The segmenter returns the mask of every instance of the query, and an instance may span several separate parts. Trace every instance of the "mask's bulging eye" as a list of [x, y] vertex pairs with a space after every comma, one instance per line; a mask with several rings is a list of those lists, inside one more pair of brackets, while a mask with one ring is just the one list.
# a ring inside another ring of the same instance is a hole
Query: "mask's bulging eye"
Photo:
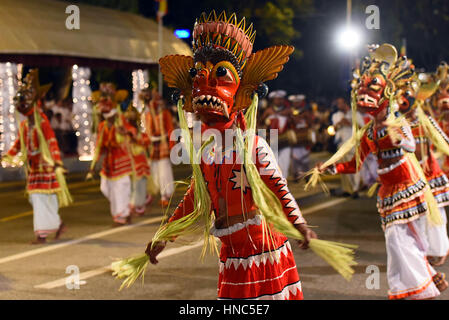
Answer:
[[378, 78], [374, 78], [371, 83], [371, 84], [375, 85], [379, 84], [379, 79]]
[[196, 68], [191, 68], [189, 71], [190, 76], [193, 78], [197, 75], [198, 71]]
[[217, 77], [221, 77], [226, 75], [227, 73], [227, 69], [225, 67], [221, 66], [219, 66], [216, 71], [216, 73]]

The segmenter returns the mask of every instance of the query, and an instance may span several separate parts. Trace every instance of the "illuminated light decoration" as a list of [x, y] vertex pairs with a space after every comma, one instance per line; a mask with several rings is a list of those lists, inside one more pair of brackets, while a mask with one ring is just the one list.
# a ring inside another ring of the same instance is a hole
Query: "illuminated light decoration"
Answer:
[[190, 34], [190, 30], [186, 29], [176, 29], [174, 32], [175, 36], [178, 38], [182, 39], [186, 39], [190, 38], [191, 32]]
[[132, 82], [133, 100], [132, 105], [140, 112], [142, 112], [144, 105], [142, 101], [140, 101], [139, 97], [140, 91], [148, 87], [149, 77], [149, 75], [148, 70], [137, 69], [139, 70], [134, 70], [132, 73]]
[[[16, 124], [14, 103], [13, 105], [13, 99], [16, 93], [18, 87], [21, 83], [22, 71], [23, 67], [22, 64], [17, 64], [8, 62], [6, 63], [0, 63], [0, 138], [0, 155], [2, 155], [8, 151], [18, 137], [18, 124]], [[1, 162], [2, 167], [6, 167], [11, 165]], [[18, 163], [12, 166], [19, 166], [22, 164]]]
[[90, 87], [90, 83], [89, 79], [91, 75], [90, 69], [85, 67], [80, 67], [75, 64], [72, 68], [73, 90], [72, 90], [73, 112], [73, 126], [76, 131], [76, 135], [78, 140], [78, 153], [80, 161], [88, 161], [92, 160], [95, 146], [94, 144], [95, 138], [94, 138], [91, 130], [92, 122], [92, 105], [90, 97], [92, 92]]
[[330, 125], [327, 129], [327, 132], [329, 136], [334, 136], [336, 133], [335, 127], [331, 125], [331, 127]]

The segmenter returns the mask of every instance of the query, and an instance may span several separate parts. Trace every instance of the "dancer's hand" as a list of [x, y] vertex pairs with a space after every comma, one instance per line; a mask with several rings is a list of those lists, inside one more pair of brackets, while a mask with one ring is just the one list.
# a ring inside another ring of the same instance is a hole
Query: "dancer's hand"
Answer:
[[88, 174], [86, 176], [85, 180], [88, 181], [93, 180], [94, 178], [95, 171], [93, 170], [89, 170]]
[[327, 169], [327, 167], [323, 167], [323, 162], [318, 162], [316, 165], [316, 167], [320, 173], [324, 173]]
[[295, 226], [298, 231], [303, 235], [304, 239], [305, 240], [299, 241], [298, 242], [299, 246], [303, 249], [307, 249], [309, 248], [309, 244], [311, 239], [316, 239], [318, 238], [315, 232], [308, 228], [306, 224], [303, 223]]
[[149, 257], [152, 264], [157, 264], [158, 262], [157, 258], [156, 260], [157, 255], [158, 255], [162, 252], [166, 245], [166, 242], [159, 242], [155, 243], [155, 244], [151, 250], [152, 242], [153, 241], [150, 241], [145, 252]]

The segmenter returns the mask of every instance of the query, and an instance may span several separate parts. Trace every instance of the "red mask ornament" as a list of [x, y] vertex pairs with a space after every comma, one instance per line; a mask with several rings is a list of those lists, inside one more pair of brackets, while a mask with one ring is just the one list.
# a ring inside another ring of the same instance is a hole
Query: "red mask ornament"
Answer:
[[366, 74], [361, 77], [360, 85], [357, 91], [357, 106], [362, 112], [366, 112], [374, 116], [377, 114], [388, 105], [388, 100], [383, 99], [384, 91], [386, 86], [386, 82], [384, 76], [378, 73], [379, 74], [372, 74], [366, 75]]
[[219, 117], [225, 117], [222, 121], [229, 119], [234, 103], [234, 98], [240, 82], [240, 78], [234, 66], [228, 61], [221, 61], [216, 64], [209, 62], [204, 65], [200, 62], [196, 63], [194, 70], [190, 71], [196, 73], [193, 79], [193, 87], [192, 91], [193, 103], [193, 110], [204, 117], [213, 119]]
[[408, 112], [413, 105], [415, 98], [415, 94], [412, 89], [414, 84], [415, 73], [413, 64], [404, 56], [398, 58], [397, 51], [394, 46], [388, 44], [384, 44], [380, 46], [369, 47], [370, 55], [363, 60], [360, 71], [356, 69], [352, 86], [356, 96], [356, 103], [359, 110], [374, 116], [378, 115], [382, 110], [389, 107], [391, 99], [395, 99], [398, 110], [390, 110], [393, 111]]

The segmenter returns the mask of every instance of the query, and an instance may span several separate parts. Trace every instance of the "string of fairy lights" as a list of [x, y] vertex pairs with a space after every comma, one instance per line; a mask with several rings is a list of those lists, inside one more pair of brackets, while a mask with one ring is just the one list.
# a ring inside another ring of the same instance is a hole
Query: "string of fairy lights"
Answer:
[[[75, 130], [78, 141], [78, 153], [80, 161], [90, 161], [93, 157], [95, 145], [95, 138], [92, 129], [92, 107], [90, 82], [91, 72], [90, 68], [73, 65], [72, 70], [73, 87], [72, 94], [73, 107], [72, 112], [72, 123]], [[12, 145], [17, 138], [17, 133], [18, 127], [16, 123], [13, 99], [19, 85], [21, 84], [23, 65], [8, 62], [6, 63], [0, 63], [0, 154], [3, 155]], [[133, 93], [132, 104], [141, 113], [144, 109], [144, 103], [139, 99], [139, 95], [142, 90], [148, 87], [149, 79], [149, 74], [148, 70], [137, 69], [132, 72], [132, 89]], [[1, 163], [3, 167], [10, 166], [9, 164]]]
[[[9, 150], [17, 138], [18, 133], [17, 132], [18, 124], [16, 124], [15, 113], [15, 109], [13, 103], [13, 99], [16, 93], [18, 87], [21, 83], [23, 65], [9, 62], [4, 63], [0, 63], [0, 155], [2, 155]], [[12, 165], [2, 162], [2, 167], [12, 166], [14, 167], [17, 165]]]
[[[143, 89], [148, 88], [149, 84], [149, 74], [148, 70], [137, 69], [132, 72], [132, 84], [133, 98], [132, 102], [134, 107], [141, 113], [144, 111], [145, 106], [143, 101], [138, 98], [140, 94]], [[145, 132], [145, 121], [144, 117], [141, 117], [140, 129]]]
[[73, 126], [76, 132], [76, 135], [78, 139], [78, 153], [80, 161], [91, 161], [94, 153], [95, 141], [92, 131], [92, 109], [90, 81], [91, 71], [88, 67], [80, 67], [77, 65], [73, 65], [72, 70], [73, 88], [72, 92], [73, 106], [72, 112]]

